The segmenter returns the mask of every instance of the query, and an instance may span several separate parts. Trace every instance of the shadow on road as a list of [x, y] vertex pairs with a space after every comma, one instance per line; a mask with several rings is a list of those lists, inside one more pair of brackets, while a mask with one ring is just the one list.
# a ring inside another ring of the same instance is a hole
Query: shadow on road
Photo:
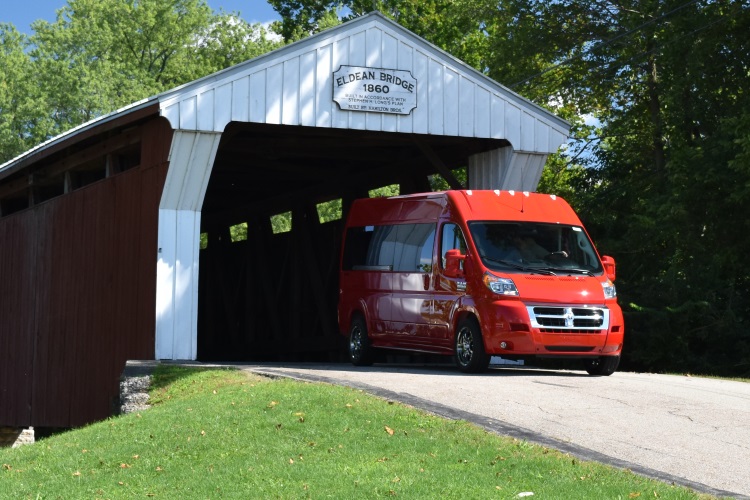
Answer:
[[244, 367], [260, 367], [282, 369], [331, 371], [343, 372], [362, 373], [370, 372], [377, 373], [393, 373], [418, 375], [423, 374], [478, 378], [479, 377], [565, 377], [569, 378], [592, 377], [583, 371], [558, 370], [528, 366], [491, 366], [487, 371], [476, 374], [461, 373], [453, 364], [377, 364], [365, 367], [355, 366], [348, 363], [301, 363], [297, 362], [291, 363], [273, 362], [275, 363], [232, 363], [233, 366]]

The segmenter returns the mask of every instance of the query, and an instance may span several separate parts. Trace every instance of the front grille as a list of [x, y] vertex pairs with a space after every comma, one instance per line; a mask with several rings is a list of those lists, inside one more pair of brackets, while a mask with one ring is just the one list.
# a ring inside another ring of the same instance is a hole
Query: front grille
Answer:
[[605, 307], [555, 306], [526, 306], [532, 327], [559, 333], [597, 333], [601, 330], [607, 330], [609, 326], [609, 310]]

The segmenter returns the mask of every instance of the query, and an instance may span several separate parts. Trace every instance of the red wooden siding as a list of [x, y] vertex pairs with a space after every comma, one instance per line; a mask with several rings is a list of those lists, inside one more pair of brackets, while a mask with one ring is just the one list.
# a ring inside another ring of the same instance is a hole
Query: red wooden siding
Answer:
[[78, 426], [111, 415], [118, 393], [119, 376], [127, 359], [153, 359], [158, 207], [166, 172], [171, 131], [164, 120], [155, 120], [142, 126], [141, 165], [23, 211], [0, 218], [0, 425], [48, 427]]
[[31, 210], [0, 220], [0, 425], [17, 425], [30, 421], [30, 396], [32, 384], [31, 376], [33, 346], [34, 316], [33, 312], [35, 281], [33, 266], [37, 244], [36, 232], [33, 226], [35, 218]]

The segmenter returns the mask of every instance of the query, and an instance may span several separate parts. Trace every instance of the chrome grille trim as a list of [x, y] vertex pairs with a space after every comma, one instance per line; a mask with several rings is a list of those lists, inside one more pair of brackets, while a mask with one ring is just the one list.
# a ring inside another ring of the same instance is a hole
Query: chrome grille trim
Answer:
[[559, 330], [572, 333], [579, 331], [584, 331], [592, 333], [602, 330], [607, 331], [609, 327], [610, 311], [607, 307], [576, 306], [568, 305], [564, 306], [550, 305], [526, 305], [532, 328]]

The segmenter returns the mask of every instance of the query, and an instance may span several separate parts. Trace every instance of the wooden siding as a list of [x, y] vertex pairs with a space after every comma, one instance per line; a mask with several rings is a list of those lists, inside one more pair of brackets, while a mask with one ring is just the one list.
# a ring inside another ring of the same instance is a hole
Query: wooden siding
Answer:
[[0, 218], [0, 378], [0, 425], [48, 427], [67, 427], [81, 425], [110, 415], [117, 397], [119, 376], [127, 359], [152, 359], [154, 350], [154, 315], [158, 205], [167, 170], [166, 159], [172, 132], [164, 120], [156, 120], [144, 125], [141, 164], [137, 167], [45, 202], [33, 208]]
[[35, 278], [33, 267], [37, 245], [37, 232], [34, 224], [35, 218], [30, 210], [11, 217], [0, 219], [0, 425], [20, 426], [30, 421], [30, 396], [32, 384], [31, 375], [33, 352], [34, 311], [29, 307], [34, 304]]

